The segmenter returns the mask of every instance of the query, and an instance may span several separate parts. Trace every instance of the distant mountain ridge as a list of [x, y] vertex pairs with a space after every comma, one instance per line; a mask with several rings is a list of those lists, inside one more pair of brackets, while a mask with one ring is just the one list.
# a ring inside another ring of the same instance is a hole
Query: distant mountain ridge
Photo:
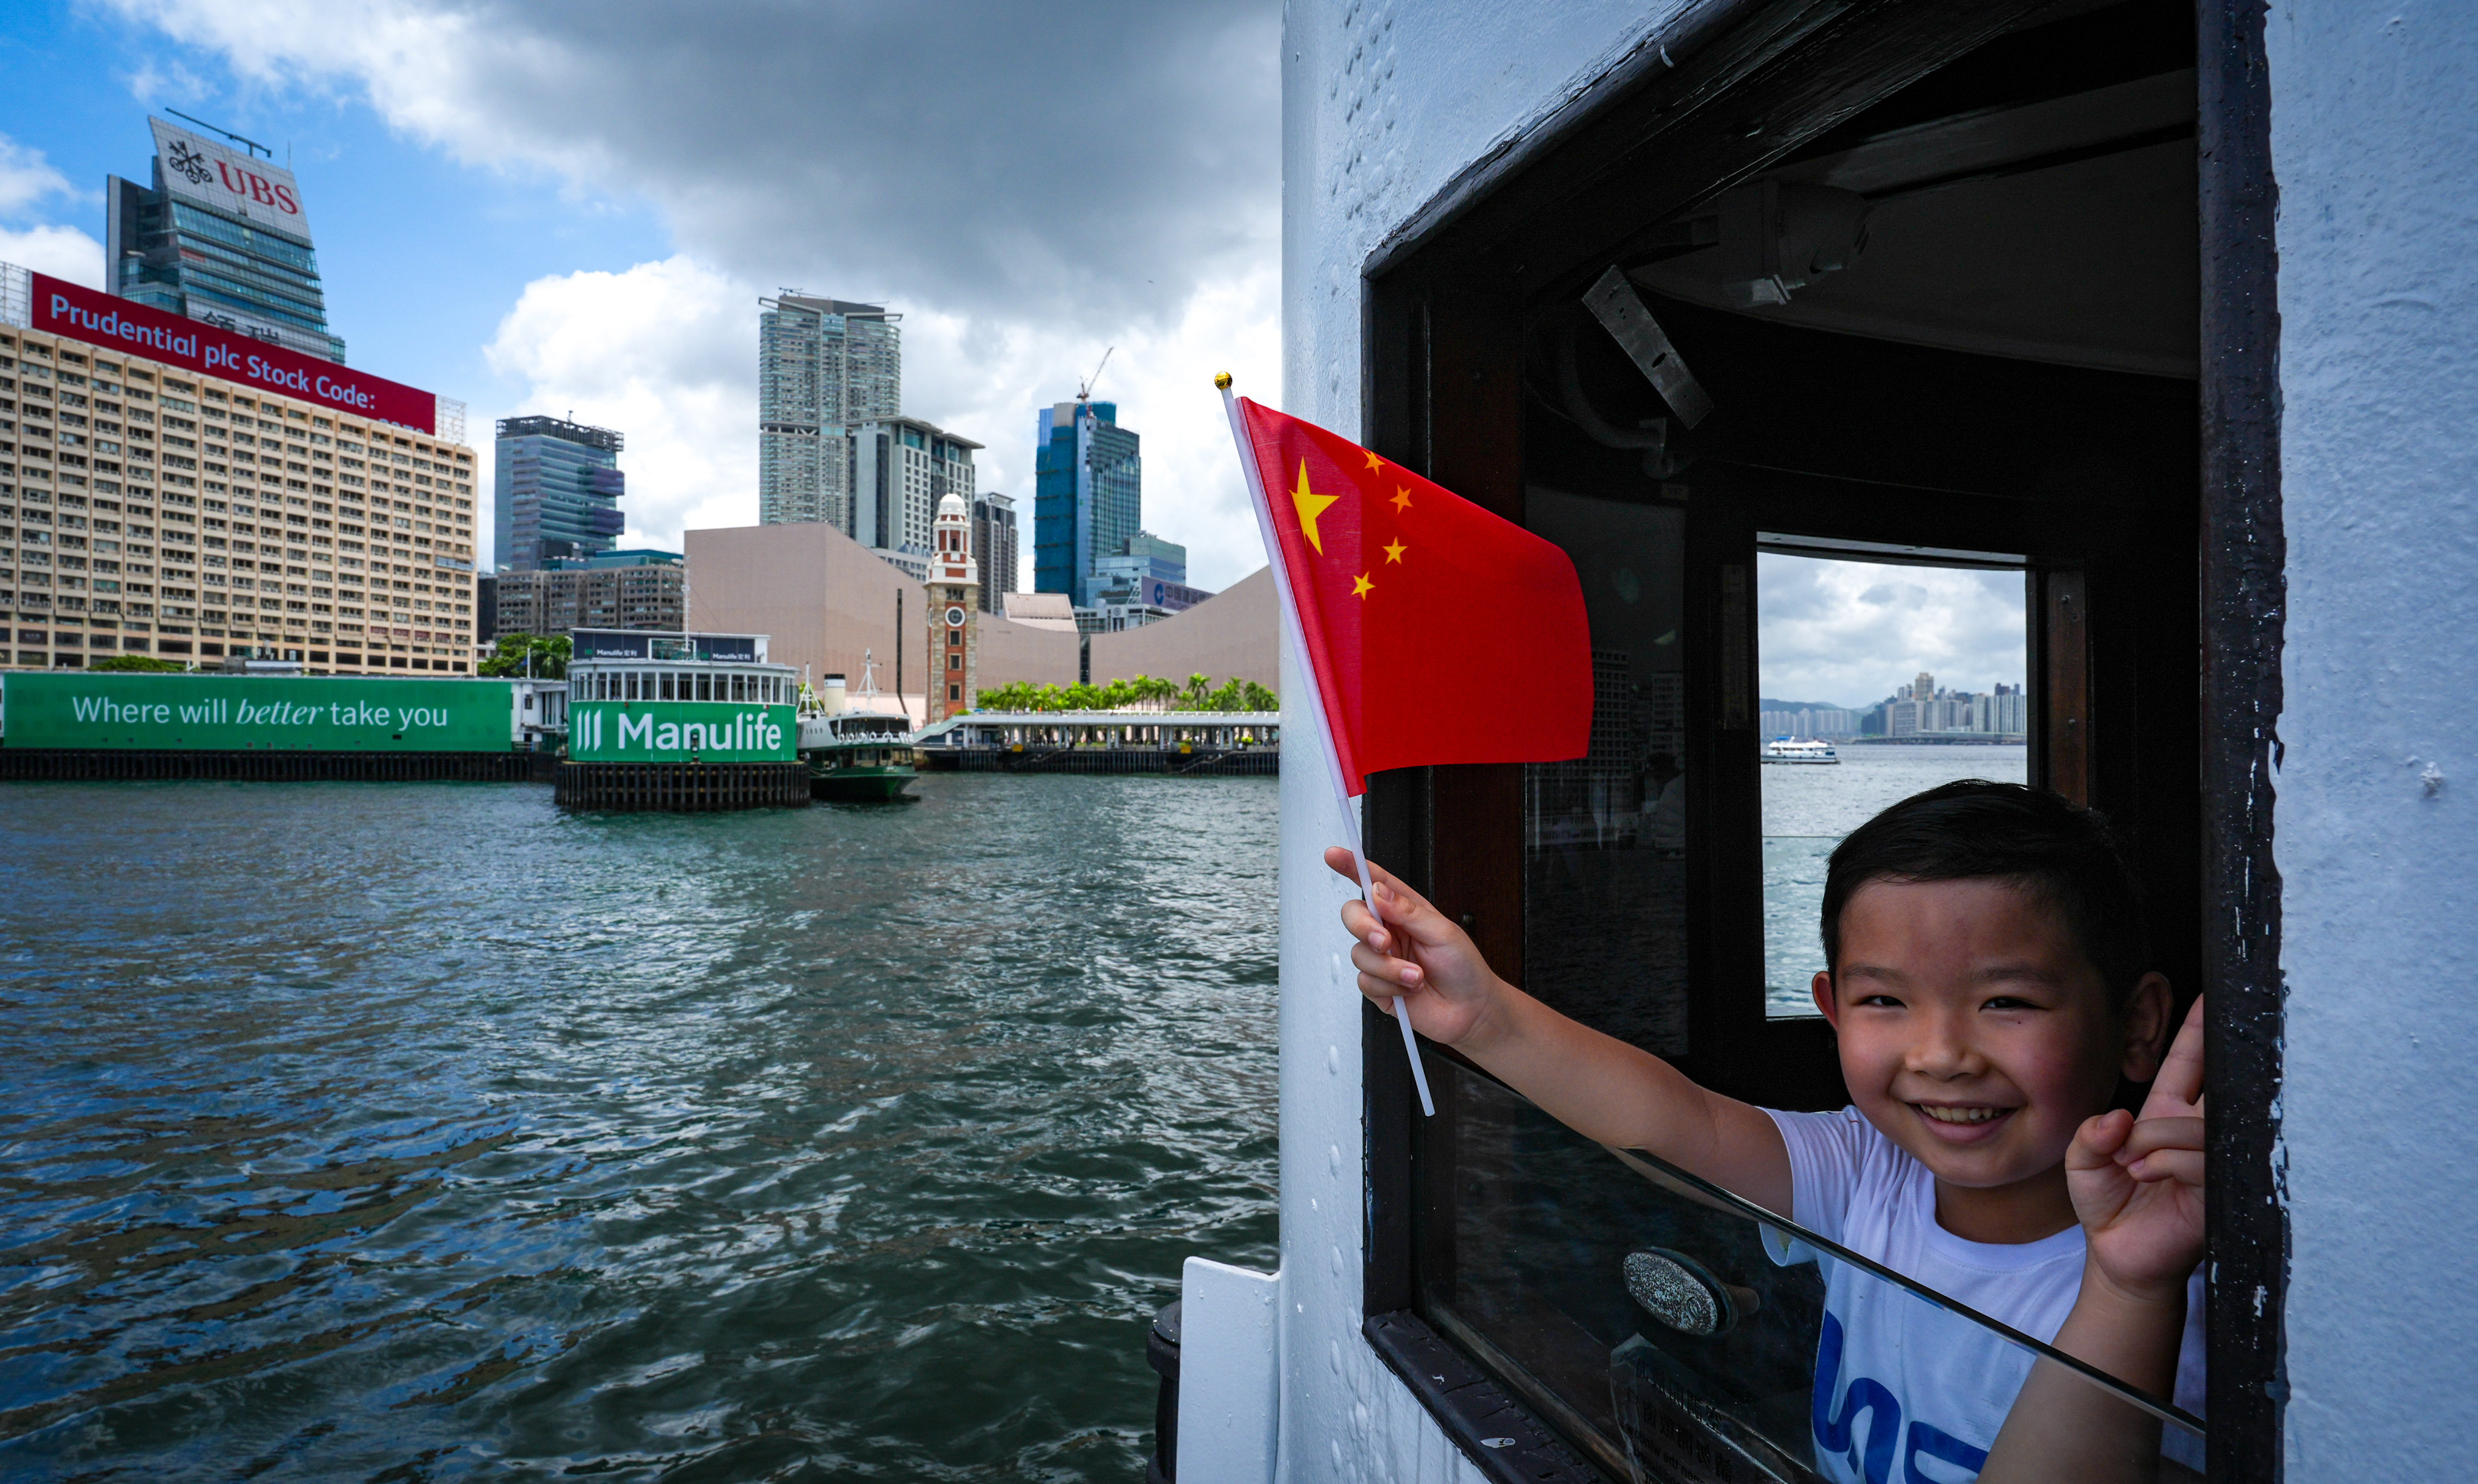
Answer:
[[1842, 710], [1859, 712], [1869, 710], [1875, 703], [1854, 706], [1836, 702], [1819, 702], [1759, 698], [1757, 705], [1757, 711]]

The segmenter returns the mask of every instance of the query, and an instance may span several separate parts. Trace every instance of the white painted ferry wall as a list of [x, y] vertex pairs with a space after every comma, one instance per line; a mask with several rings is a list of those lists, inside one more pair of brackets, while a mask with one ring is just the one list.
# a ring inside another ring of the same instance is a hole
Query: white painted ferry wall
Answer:
[[[2295, 1250], [2288, 1317], [2290, 1477], [2458, 1477], [2478, 1455], [2467, 1350], [2478, 1318], [2467, 1233], [2478, 1213], [2478, 280], [2467, 266], [2478, 218], [2478, 43], [2450, 7], [2291, 0], [2270, 13], [2274, 156], [2281, 192], [2283, 461], [2290, 594], [2278, 817], [2289, 999], [2286, 1139]], [[1284, 406], [1352, 437], [1360, 429], [1361, 264], [1376, 244], [1462, 167], [1554, 109], [1680, 8], [1595, 3], [1539, 7], [1442, 0], [1416, 9], [1361, 0], [1291, 0], [1285, 30]], [[1323, 870], [1317, 851], [1342, 835], [1321, 768], [1292, 766], [1282, 773], [1282, 1477], [1473, 1480], [1478, 1476], [1361, 1341], [1358, 1021], [1333, 915], [1349, 890]]]
[[2470, 1352], [2478, 1313], [2469, 1231], [2478, 1219], [2478, 285], [2466, 262], [2478, 225], [2478, 49], [2463, 7], [2288, 0], [2268, 14], [2274, 167], [2280, 190], [2282, 460], [2289, 598], [2275, 849], [2284, 883], [2284, 965], [2288, 991], [2285, 1126], [2293, 1240], [2288, 1323], [2289, 1478], [2464, 1478], [2478, 1467], [2478, 1391]]
[[[1536, 5], [1432, 0], [1408, 8], [1388, 0], [1290, 0], [1284, 38], [1284, 409], [1356, 439], [1360, 431], [1361, 265], [1379, 240], [1474, 161], [1580, 90], [1679, 8], [1673, 5], [1561, 3], [1551, 21]], [[1321, 848], [1345, 839], [1325, 768], [1304, 758], [1310, 730], [1292, 726], [1281, 782], [1281, 1320], [1280, 1478], [1472, 1482], [1481, 1478], [1361, 1338], [1362, 1185], [1359, 1015], [1336, 912], [1353, 891], [1321, 865]], [[1281, 694], [1303, 695], [1286, 659]]]

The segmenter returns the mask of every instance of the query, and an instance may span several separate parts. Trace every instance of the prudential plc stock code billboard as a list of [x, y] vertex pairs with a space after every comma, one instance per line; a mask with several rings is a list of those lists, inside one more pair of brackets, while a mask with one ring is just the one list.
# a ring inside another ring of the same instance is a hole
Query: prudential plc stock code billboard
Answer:
[[10, 674], [0, 681], [0, 743], [10, 748], [454, 752], [505, 752], [514, 744], [513, 687], [509, 682], [88, 673], [55, 671]]

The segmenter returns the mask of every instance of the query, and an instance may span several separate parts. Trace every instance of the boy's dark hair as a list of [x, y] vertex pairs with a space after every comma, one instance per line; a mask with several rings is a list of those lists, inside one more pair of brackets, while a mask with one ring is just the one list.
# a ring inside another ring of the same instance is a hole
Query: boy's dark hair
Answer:
[[1840, 915], [1853, 895], [1869, 881], [1913, 882], [1998, 879], [2016, 883], [2055, 907], [2109, 991], [2112, 1007], [2122, 1012], [2149, 963], [2149, 943], [2138, 885], [2116, 846], [2106, 817], [2050, 792], [2019, 785], [1973, 779], [1949, 783], [1909, 797], [1884, 810], [1842, 841], [1830, 857], [1822, 908], [1822, 931], [1828, 969], [1838, 972]]

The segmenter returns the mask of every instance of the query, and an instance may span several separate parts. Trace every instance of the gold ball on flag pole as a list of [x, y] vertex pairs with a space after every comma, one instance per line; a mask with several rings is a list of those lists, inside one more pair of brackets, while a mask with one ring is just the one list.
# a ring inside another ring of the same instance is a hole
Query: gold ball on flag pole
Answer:
[[1214, 378], [1214, 385], [1218, 390], [1226, 390], [1232, 386], [1232, 377], [1227, 371], [1218, 372]]

